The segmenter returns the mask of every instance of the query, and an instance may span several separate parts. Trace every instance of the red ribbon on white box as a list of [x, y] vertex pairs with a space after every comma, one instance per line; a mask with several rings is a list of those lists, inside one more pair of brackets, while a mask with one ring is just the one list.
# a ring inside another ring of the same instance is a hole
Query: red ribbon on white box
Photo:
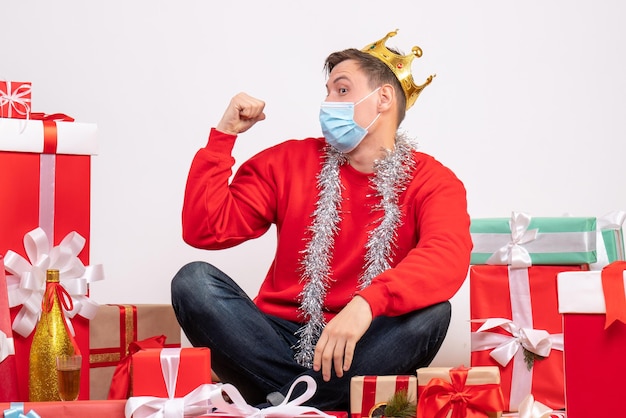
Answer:
[[[279, 417], [292, 418], [305, 414], [309, 417], [336, 418], [315, 408], [300, 405], [315, 393], [316, 384], [311, 376], [302, 376], [294, 382], [289, 391], [285, 400], [280, 405], [261, 409], [256, 408], [247, 404], [237, 389], [232, 384], [202, 384], [188, 394], [181, 398], [175, 398], [175, 390], [177, 382], [181, 348], [163, 348], [160, 354], [161, 368], [166, 387], [168, 398], [163, 398], [148, 396], [132, 397], [128, 399], [125, 408], [125, 418], [180, 418], [212, 414], [230, 416], [262, 418], [267, 417]], [[289, 401], [292, 392], [296, 385], [302, 382], [307, 383], [307, 391], [293, 400]], [[226, 393], [233, 403], [226, 402], [222, 394]]]
[[[36, 153], [47, 153], [77, 155], [96, 155], [98, 151], [98, 129], [96, 124], [70, 121], [70, 118], [62, 114], [43, 115], [35, 114], [38, 119], [16, 119], [0, 118], [0, 148], [4, 151]], [[52, 128], [52, 124], [56, 130], [54, 152], [50, 150], [50, 143], [46, 143], [46, 128]]]
[[85, 266], [78, 257], [84, 246], [86, 241], [79, 233], [71, 232], [65, 237], [58, 246], [51, 247], [48, 237], [42, 228], [37, 228], [24, 236], [24, 245], [28, 260], [11, 250], [7, 252], [4, 260], [6, 270], [13, 275], [7, 276], [7, 284], [10, 307], [23, 306], [15, 318], [12, 326], [13, 330], [24, 337], [28, 336], [34, 329], [39, 319], [41, 311], [41, 304], [46, 284], [46, 269], [58, 269], [60, 274], [60, 283], [72, 297], [73, 310], [64, 312], [68, 326], [73, 333], [71, 322], [67, 319], [79, 315], [92, 320], [95, 316], [99, 305], [87, 297], [88, 287], [90, 283], [104, 279], [104, 275], [102, 265]]
[[[527, 395], [531, 393], [533, 370], [526, 367], [523, 350], [519, 350], [520, 346], [543, 357], [547, 357], [552, 349], [563, 351], [563, 333], [551, 335], [544, 330], [534, 330], [533, 323], [528, 268], [515, 268], [509, 265], [508, 274], [512, 315], [512, 319], [496, 318], [485, 319], [485, 324], [476, 332], [472, 332], [471, 351], [481, 351], [487, 349], [495, 349], [490, 355], [504, 367], [513, 359], [511, 390], [509, 404], [509, 410], [517, 410], [518, 406]], [[512, 335], [512, 337], [494, 333], [486, 333], [485, 330], [500, 326]]]

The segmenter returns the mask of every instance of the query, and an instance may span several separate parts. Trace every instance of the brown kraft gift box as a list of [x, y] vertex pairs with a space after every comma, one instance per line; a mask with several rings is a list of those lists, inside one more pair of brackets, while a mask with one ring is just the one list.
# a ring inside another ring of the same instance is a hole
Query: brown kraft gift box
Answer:
[[128, 355], [129, 344], [134, 341], [140, 341], [152, 337], [162, 335], [166, 336], [165, 347], [181, 347], [181, 331], [171, 304], [151, 304], [121, 305], [109, 304], [100, 306], [95, 317], [90, 323], [90, 348], [89, 352], [90, 374], [90, 399], [97, 400], [107, 399], [113, 374], [117, 365], [121, 359]]

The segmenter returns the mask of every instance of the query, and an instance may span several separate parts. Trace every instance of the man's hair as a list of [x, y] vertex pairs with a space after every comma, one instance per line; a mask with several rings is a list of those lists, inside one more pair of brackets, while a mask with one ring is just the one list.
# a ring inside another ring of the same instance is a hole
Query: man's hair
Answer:
[[332, 53], [326, 58], [324, 68], [328, 76], [335, 66], [343, 61], [351, 59], [356, 61], [359, 67], [368, 77], [370, 87], [374, 89], [384, 84], [390, 84], [395, 88], [398, 113], [398, 127], [403, 120], [406, 112], [406, 96], [398, 79], [388, 66], [382, 61], [374, 56], [361, 51], [353, 48]]

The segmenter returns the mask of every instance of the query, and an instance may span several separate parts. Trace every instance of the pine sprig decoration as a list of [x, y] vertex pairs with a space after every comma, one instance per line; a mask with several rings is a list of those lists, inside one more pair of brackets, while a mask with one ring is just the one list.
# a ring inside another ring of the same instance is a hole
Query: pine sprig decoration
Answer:
[[393, 417], [412, 418], [416, 417], [417, 404], [411, 399], [410, 399], [406, 390], [400, 390], [393, 395], [388, 401], [383, 412], [385, 417]]
[[528, 370], [530, 371], [533, 367], [536, 360], [537, 361], [543, 360], [547, 357], [541, 356], [528, 350], [524, 348], [523, 349], [524, 357], [524, 361]]

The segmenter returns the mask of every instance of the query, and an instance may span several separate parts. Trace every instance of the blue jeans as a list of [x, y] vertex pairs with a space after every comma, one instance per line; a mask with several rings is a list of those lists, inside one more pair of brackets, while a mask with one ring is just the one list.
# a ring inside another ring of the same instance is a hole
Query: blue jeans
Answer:
[[[233, 384], [251, 406], [265, 402], [268, 394], [277, 391], [285, 395], [295, 379], [304, 373], [312, 376], [318, 385], [315, 395], [304, 404], [323, 410], [349, 410], [349, 397], [350, 381], [353, 376], [374, 375], [414, 375], [417, 368], [429, 365], [443, 342], [450, 322], [451, 307], [448, 301], [397, 317], [377, 317], [357, 344], [351, 369], [340, 378], [333, 374], [329, 382], [323, 381], [321, 374], [298, 364], [295, 360], [293, 347], [299, 339], [293, 334], [303, 325], [263, 313], [234, 281], [216, 267], [204, 262], [194, 262], [184, 266], [175, 276], [171, 286], [172, 304], [181, 327], [193, 346], [210, 347], [212, 357], [212, 368], [222, 381]], [[302, 393], [304, 388], [297, 387], [291, 398]]]

